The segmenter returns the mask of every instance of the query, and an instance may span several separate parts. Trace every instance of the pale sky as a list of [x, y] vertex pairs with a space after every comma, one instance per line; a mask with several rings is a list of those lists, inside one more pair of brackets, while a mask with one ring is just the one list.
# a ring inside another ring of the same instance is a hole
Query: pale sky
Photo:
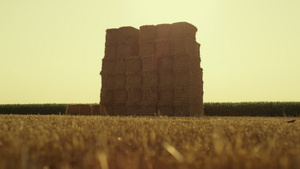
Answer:
[[101, 78], [99, 74], [104, 54], [105, 30], [109, 28], [116, 28], [124, 26], [132, 26], [138, 28], [142, 25], [168, 23], [186, 21], [198, 27], [197, 40], [201, 45], [201, 66], [204, 70], [204, 102], [232, 102], [255, 101], [300, 101], [300, 9], [300, 0], [253, 0], [249, 1], [233, 0], [129, 0], [25, 0], [0, 0], [0, 104], [31, 103], [98, 103], [100, 99]]

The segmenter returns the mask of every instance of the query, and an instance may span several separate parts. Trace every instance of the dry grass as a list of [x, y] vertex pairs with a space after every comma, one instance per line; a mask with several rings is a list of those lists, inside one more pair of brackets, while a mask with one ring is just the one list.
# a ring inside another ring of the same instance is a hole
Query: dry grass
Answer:
[[[45, 169], [60, 168], [64, 169], [75, 168], [91, 168], [114, 169], [121, 168], [136, 169], [141, 168], [150, 169], [181, 168], [185, 169], [200, 168], [257, 168], [296, 168], [300, 168], [300, 118], [268, 118], [244, 117], [211, 117], [189, 118], [145, 117], [138, 118], [128, 117], [76, 116], [68, 116], [48, 115], [42, 116], [28, 115], [24, 116], [14, 115], [0, 115], [0, 168], [12, 168], [29, 169], [41, 168]], [[297, 121], [287, 123], [293, 119]]]

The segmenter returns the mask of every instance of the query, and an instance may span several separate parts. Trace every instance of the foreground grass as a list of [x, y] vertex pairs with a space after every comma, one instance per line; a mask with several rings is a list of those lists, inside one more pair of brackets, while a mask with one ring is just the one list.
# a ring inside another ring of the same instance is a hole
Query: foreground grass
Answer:
[[[136, 169], [140, 168], [149, 169], [182, 168], [186, 169], [199, 168], [226, 168], [230, 169], [251, 168], [274, 168], [300, 168], [300, 118], [250, 117], [213, 117], [191, 118], [143, 117], [139, 118], [125, 117], [81, 116], [71, 116], [47, 115], [43, 116], [31, 115], [0, 115], [0, 168], [14, 168], [29, 169], [41, 168], [45, 169], [60, 168], [64, 169], [79, 168], [90, 168], [117, 169], [121, 168]], [[296, 122], [286, 123], [295, 118]]]

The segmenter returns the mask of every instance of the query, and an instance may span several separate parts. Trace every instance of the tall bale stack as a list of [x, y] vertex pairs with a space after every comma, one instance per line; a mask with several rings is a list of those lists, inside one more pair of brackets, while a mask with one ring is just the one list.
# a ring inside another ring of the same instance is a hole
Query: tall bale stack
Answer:
[[178, 22], [180, 23], [141, 26], [139, 30], [132, 27], [122, 27], [118, 29], [108, 29], [106, 35], [105, 56], [102, 63], [102, 71], [101, 108], [109, 115], [153, 115], [158, 111], [163, 115], [181, 115], [188, 116], [203, 115], [203, 83], [202, 79], [203, 71], [200, 66], [200, 44], [196, 42], [195, 35], [198, 28], [186, 22]]
[[106, 32], [105, 54], [105, 55], [102, 61], [102, 70], [100, 74], [102, 78], [102, 84], [100, 98], [103, 109], [109, 112], [113, 112], [114, 108], [114, 77], [115, 61], [117, 57], [118, 41], [118, 29], [107, 29]]
[[[117, 115], [123, 115], [127, 113], [128, 95], [128, 88], [126, 87], [127, 75], [127, 71], [130, 75], [130, 73], [135, 73], [134, 70], [138, 71], [139, 66], [137, 62], [135, 57], [140, 55], [139, 54], [139, 30], [132, 27], [120, 27], [118, 33], [118, 43], [117, 56], [115, 66], [114, 77], [115, 75], [114, 90], [114, 114]], [[128, 65], [126, 64], [128, 61]]]
[[203, 93], [202, 70], [200, 67], [200, 51], [199, 53], [200, 44], [196, 42], [195, 37], [196, 31], [197, 33], [197, 28], [190, 24], [183, 22], [178, 23], [171, 24], [170, 36], [171, 42], [170, 49], [174, 59], [173, 71], [174, 73], [174, 83], [173, 87], [174, 93], [173, 105], [176, 115], [203, 115], [203, 103], [202, 99]]
[[140, 54], [142, 62], [142, 76], [143, 80], [142, 87], [142, 94], [141, 111], [141, 115], [152, 115], [157, 112], [158, 92], [158, 57], [156, 54], [156, 46], [155, 42], [156, 38], [156, 27], [153, 25], [146, 25], [140, 27]]
[[156, 44], [156, 54], [159, 58], [159, 71], [158, 75], [159, 79], [158, 92], [159, 95], [158, 102], [157, 106], [159, 111], [164, 115], [174, 115], [173, 104], [173, 86], [174, 80], [173, 65], [174, 59], [170, 48], [171, 43], [170, 38], [171, 24], [161, 24], [156, 26], [157, 33], [155, 42]]

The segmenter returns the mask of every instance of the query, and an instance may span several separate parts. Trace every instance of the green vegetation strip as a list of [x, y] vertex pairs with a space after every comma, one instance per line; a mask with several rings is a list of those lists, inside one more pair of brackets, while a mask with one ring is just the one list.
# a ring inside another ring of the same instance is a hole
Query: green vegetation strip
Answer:
[[[262, 116], [271, 117], [296, 116], [300, 116], [300, 102], [242, 102], [238, 103], [204, 103], [205, 116]], [[10, 105], [0, 105], [0, 114], [17, 114], [21, 115], [34, 114], [46, 115], [55, 114], [65, 114], [65, 111], [67, 104], [12, 104]]]

